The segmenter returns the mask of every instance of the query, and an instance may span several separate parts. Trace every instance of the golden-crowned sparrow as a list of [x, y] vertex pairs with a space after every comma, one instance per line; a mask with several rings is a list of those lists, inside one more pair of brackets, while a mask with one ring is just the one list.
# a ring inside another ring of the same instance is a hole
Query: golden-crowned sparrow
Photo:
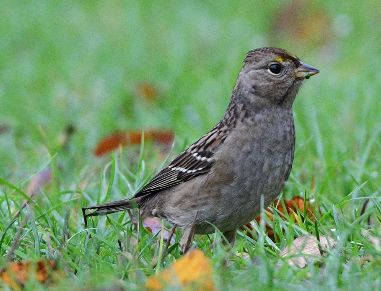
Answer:
[[[216, 228], [222, 231], [228, 241], [234, 243], [237, 229], [260, 215], [261, 196], [266, 207], [278, 196], [289, 176], [293, 162], [295, 142], [295, 136], [292, 106], [298, 91], [304, 80], [320, 71], [304, 63], [296, 56], [282, 49], [276, 48], [261, 48], [250, 51], [247, 55], [233, 91], [230, 103], [224, 116], [213, 129], [194, 143], [166, 166], [145, 186], [132, 198], [83, 208], [85, 218], [129, 209], [138, 206], [143, 217], [156, 216], [164, 219], [183, 230], [182, 245], [195, 234], [213, 233]], [[86, 210], [96, 210], [87, 215]]]

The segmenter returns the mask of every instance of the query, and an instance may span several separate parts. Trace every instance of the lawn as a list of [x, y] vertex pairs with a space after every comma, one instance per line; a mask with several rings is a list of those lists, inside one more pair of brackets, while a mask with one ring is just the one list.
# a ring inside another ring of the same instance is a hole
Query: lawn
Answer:
[[[277, 46], [291, 51], [308, 64], [319, 69], [320, 73], [305, 82], [294, 104], [297, 147], [291, 176], [282, 195], [286, 200], [297, 195], [310, 199], [315, 209], [315, 219], [303, 219], [299, 225], [276, 217], [278, 237], [274, 243], [263, 233], [264, 225], [253, 223], [260, 231], [256, 240], [241, 232], [232, 251], [212, 242], [221, 235], [196, 236], [197, 245], [212, 262], [216, 290], [381, 290], [380, 179], [381, 83], [381, 48], [377, 41], [381, 38], [380, 3], [374, 0], [363, 1], [361, 5], [352, 1], [215, 1], [84, 1], [15, 1], [0, 3], [0, 200], [0, 266], [5, 266], [7, 260], [22, 261], [46, 258], [57, 261], [61, 279], [53, 290], [107, 290], [142, 290], [148, 277], [155, 274], [182, 256], [177, 243], [173, 243], [166, 256], [155, 265], [158, 251], [163, 247], [160, 237], [134, 225], [126, 211], [105, 217], [90, 219], [89, 230], [84, 227], [81, 207], [131, 197], [170, 159], [214, 126], [226, 110], [236, 78], [246, 53], [252, 49], [265, 46]], [[290, 266], [279, 254], [293, 239], [307, 233], [332, 237], [338, 244], [317, 263], [310, 263], [304, 268]], [[162, 130], [175, 133], [175, 143], [171, 151], [154, 141], [123, 147], [98, 158], [93, 151], [101, 139], [112, 132]], [[44, 289], [37, 281], [26, 284], [26, 290]], [[30, 202], [22, 209], [24, 201]]]

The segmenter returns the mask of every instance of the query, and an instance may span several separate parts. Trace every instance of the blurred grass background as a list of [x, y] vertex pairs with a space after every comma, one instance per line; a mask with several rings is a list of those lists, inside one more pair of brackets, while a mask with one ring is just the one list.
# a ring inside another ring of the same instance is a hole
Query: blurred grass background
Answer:
[[[294, 106], [297, 135], [297, 150], [291, 179], [286, 192], [287, 197], [303, 193], [327, 203], [336, 203], [353, 191], [353, 196], [379, 197], [380, 180], [381, 80], [381, 47], [378, 41], [381, 36], [380, 5], [378, 1], [306, 1], [301, 0], [279, 1], [126, 1], [109, 0], [101, 1], [16, 1], [1, 1], [0, 34], [0, 176], [16, 185], [54, 157], [55, 163], [59, 165], [61, 183], [55, 187], [62, 191], [76, 187], [84, 172], [110, 162], [110, 156], [100, 159], [94, 157], [93, 151], [99, 139], [111, 132], [123, 130], [160, 128], [174, 130], [177, 136], [174, 152], [197, 139], [217, 123], [226, 109], [232, 89], [246, 53], [252, 49], [264, 46], [277, 46], [288, 50], [300, 57], [306, 63], [319, 69], [321, 73], [306, 81], [300, 92]], [[150, 84], [158, 94], [153, 100], [144, 99], [138, 91], [139, 84]], [[75, 131], [69, 144], [63, 149], [61, 139], [68, 125], [73, 125]], [[363, 201], [354, 202], [354, 209], [358, 209]], [[354, 189], [366, 181], [359, 191]], [[3, 194], [7, 191], [5, 186], [1, 186]]]
[[[70, 162], [75, 171], [88, 164], [97, 141], [106, 134], [117, 130], [130, 129], [167, 128], [175, 131], [179, 140], [194, 140], [206, 132], [219, 120], [227, 106], [234, 83], [245, 55], [251, 49], [264, 46], [278, 46], [291, 51], [307, 63], [320, 69], [321, 73], [305, 84], [295, 104], [297, 142], [301, 150], [294, 167], [299, 168], [305, 163], [306, 176], [312, 176], [312, 156], [324, 171], [336, 161], [348, 160], [356, 180], [361, 180], [364, 164], [357, 164], [357, 159], [370, 166], [368, 173], [378, 173], [378, 164], [372, 165], [379, 158], [380, 99], [377, 94], [380, 88], [381, 74], [378, 70], [381, 52], [377, 44], [381, 31], [375, 1], [368, 1], [363, 5], [341, 1], [283, 1], [263, 3], [259, 1], [182, 2], [164, 1], [110, 1], [69, 1], [61, 2], [29, 1], [1, 2], [0, 37], [0, 121], [6, 132], [1, 134], [0, 166], [5, 177], [12, 177], [16, 173], [32, 171], [46, 160], [47, 152], [54, 155], [59, 149], [59, 138], [70, 123], [76, 130], [68, 153], [63, 159]], [[137, 94], [137, 88], [142, 82], [150, 84], [159, 92], [156, 100], [148, 102]], [[374, 155], [372, 159], [362, 160], [363, 154]], [[300, 162], [301, 156], [309, 158]]]
[[[320, 69], [322, 73], [305, 84], [295, 105], [299, 145], [309, 142], [306, 150], [312, 151], [320, 161], [347, 153], [354, 162], [357, 155], [361, 155], [373, 132], [378, 131], [380, 100], [377, 96], [381, 75], [378, 69], [381, 50], [375, 41], [380, 35], [377, 9], [370, 9], [377, 1], [367, 1], [368, 5], [340, 2], [295, 0], [264, 3], [257, 1], [184, 2], [160, 1], [66, 1], [61, 3], [38, 1], [3, 2], [1, 6], [0, 33], [1, 54], [0, 59], [0, 89], [1, 123], [12, 130], [2, 135], [1, 166], [8, 176], [21, 169], [34, 168], [44, 159], [39, 145], [45, 146], [51, 154], [57, 151], [57, 139], [69, 123], [76, 127], [71, 150], [79, 165], [86, 164], [98, 139], [107, 133], [121, 129], [169, 128], [175, 130], [179, 138], [193, 140], [208, 130], [219, 120], [227, 106], [234, 83], [246, 52], [260, 46], [279, 46], [297, 54], [303, 61]], [[135, 91], [142, 81], [151, 84], [160, 93], [156, 101], [146, 103]]]

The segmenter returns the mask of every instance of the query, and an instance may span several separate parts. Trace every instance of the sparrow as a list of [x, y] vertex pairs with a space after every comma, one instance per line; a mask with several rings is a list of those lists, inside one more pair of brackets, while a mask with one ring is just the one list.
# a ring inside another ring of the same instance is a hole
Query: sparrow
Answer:
[[85, 223], [88, 217], [102, 215], [138, 207], [143, 218], [152, 216], [162, 218], [183, 231], [180, 244], [184, 248], [193, 238], [194, 234], [208, 234], [220, 230], [230, 244], [234, 245], [237, 229], [256, 218], [261, 213], [261, 199], [265, 208], [277, 198], [289, 177], [294, 159], [295, 133], [292, 105], [303, 82], [320, 71], [304, 63], [296, 55], [279, 48], [265, 47], [249, 51], [244, 60], [242, 69], [239, 73], [227, 110], [221, 120], [206, 134], [190, 146], [166, 166], [132, 198], [83, 208]]

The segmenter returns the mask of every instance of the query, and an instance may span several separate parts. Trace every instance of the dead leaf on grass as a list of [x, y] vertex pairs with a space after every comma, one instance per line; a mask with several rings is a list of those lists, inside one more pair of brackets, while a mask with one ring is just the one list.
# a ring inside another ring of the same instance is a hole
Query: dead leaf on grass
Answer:
[[[271, 206], [277, 209], [277, 211], [283, 214], [286, 213], [284, 208], [285, 205], [288, 216], [294, 221], [300, 222], [302, 220], [299, 213], [305, 213], [307, 217], [312, 221], [315, 221], [315, 207], [311, 204], [309, 200], [306, 200], [302, 197], [298, 196], [294, 196], [289, 200], [284, 200], [284, 206], [282, 202], [277, 198]], [[271, 240], [275, 241], [275, 234], [271, 224], [270, 226], [266, 221], [265, 228], [265, 232]], [[273, 211], [270, 207], [264, 212], [271, 222], [274, 218]], [[245, 226], [252, 231], [254, 231], [254, 229], [250, 222]], [[261, 214], [255, 219], [259, 225], [261, 220], [262, 219]], [[246, 234], [253, 239], [255, 239], [250, 231]], [[280, 216], [283, 220], [287, 220], [287, 216]], [[318, 211], [320, 211], [318, 204], [317, 206]]]
[[317, 260], [318, 258], [323, 256], [324, 252], [331, 249], [336, 246], [337, 242], [333, 238], [324, 236], [320, 237], [320, 245], [315, 235], [310, 234], [299, 237], [294, 240], [291, 245], [283, 249], [279, 256], [285, 258], [289, 256], [291, 257], [286, 260], [290, 266], [296, 266], [300, 268], [304, 268], [309, 263]]
[[58, 278], [63, 276], [59, 270], [56, 262], [52, 260], [41, 259], [36, 262], [29, 261], [21, 261], [8, 264], [0, 273], [0, 280], [4, 281], [5, 284], [14, 290], [22, 290], [24, 286], [31, 277], [35, 278], [40, 282], [46, 285], [50, 285], [56, 283]]
[[147, 281], [146, 288], [150, 290], [162, 290], [166, 287], [173, 287], [173, 288], [181, 286], [184, 290], [188, 290], [197, 291], [195, 290], [211, 291], [215, 290], [213, 279], [213, 269], [210, 261], [201, 250], [196, 249], [190, 252], [189, 252], [166, 269], [164, 270], [156, 276], [150, 277]]
[[[143, 131], [121, 131], [110, 134], [103, 138], [101, 140], [97, 145], [93, 153], [98, 157], [102, 156], [112, 151], [117, 149], [121, 146], [136, 145], [141, 145], [143, 135]], [[166, 146], [170, 146], [174, 139], [174, 132], [167, 130], [148, 130], [144, 132], [144, 141], [151, 141], [156, 144], [160, 144]]]

